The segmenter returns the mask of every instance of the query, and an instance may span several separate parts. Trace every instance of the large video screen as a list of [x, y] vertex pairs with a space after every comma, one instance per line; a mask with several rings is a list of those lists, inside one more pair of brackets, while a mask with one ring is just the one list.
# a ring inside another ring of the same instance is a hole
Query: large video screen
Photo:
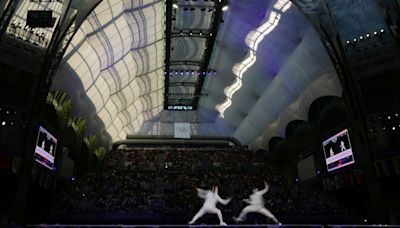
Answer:
[[326, 161], [327, 169], [328, 171], [332, 171], [349, 165], [354, 163], [354, 158], [349, 137], [348, 130], [346, 129], [323, 141], [323, 145], [324, 153]]
[[34, 157], [37, 162], [52, 170], [56, 169], [55, 168], [54, 164], [55, 152], [56, 154], [57, 139], [43, 127], [41, 126], [40, 125], [36, 145]]

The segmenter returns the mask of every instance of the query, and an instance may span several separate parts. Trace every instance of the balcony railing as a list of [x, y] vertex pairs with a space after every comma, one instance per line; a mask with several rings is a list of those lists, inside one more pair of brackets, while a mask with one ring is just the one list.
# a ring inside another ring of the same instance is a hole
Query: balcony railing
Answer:
[[21, 24], [23, 23], [18, 23], [14, 20], [8, 28], [8, 29], [7, 33], [10, 35], [23, 40], [42, 47], [46, 47], [48, 43], [48, 39], [46, 38], [46, 34], [42, 29], [36, 28], [31, 28], [27, 25]]

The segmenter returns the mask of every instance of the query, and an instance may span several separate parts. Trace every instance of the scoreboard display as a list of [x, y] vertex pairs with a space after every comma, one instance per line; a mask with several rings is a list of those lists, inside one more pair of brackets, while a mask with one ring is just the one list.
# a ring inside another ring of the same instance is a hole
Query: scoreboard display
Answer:
[[348, 130], [344, 129], [331, 137], [322, 142], [327, 168], [328, 171], [332, 171], [349, 165], [354, 163], [354, 157], [350, 141]]
[[39, 27], [43, 28], [48, 27], [53, 27], [55, 21], [52, 16], [53, 11], [49, 10], [29, 10], [27, 13], [27, 25], [32, 28]]

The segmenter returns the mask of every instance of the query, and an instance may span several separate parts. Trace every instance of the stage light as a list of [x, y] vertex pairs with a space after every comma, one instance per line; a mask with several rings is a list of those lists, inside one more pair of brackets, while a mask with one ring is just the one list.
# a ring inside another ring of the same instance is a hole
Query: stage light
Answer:
[[190, 31], [189, 34], [191, 37], [193, 35], [192, 31]]
[[173, 8], [176, 9], [178, 9], [178, 5], [177, 4], [173, 4]]
[[380, 30], [381, 33], [384, 33], [385, 31], [382, 27]]
[[185, 72], [181, 71], [181, 75], [184, 75], [184, 73]]
[[388, 116], [389, 121], [391, 118], [391, 116]]
[[298, 180], [300, 179], [296, 178], [296, 182], [300, 181]]
[[229, 7], [227, 6], [229, 5], [226, 5], [222, 7], [222, 11], [227, 11]]
[[398, 113], [395, 113], [396, 118], [398, 115]]
[[70, 179], [73, 181], [75, 181], [75, 178], [73, 177]]
[[378, 34], [377, 30], [376, 32], [375, 30], [373, 34], [376, 36]]
[[364, 222], [367, 222], [369, 220], [365, 219], [364, 218]]
[[387, 128], [384, 127], [381, 129], [385, 130]]
[[354, 37], [353, 42], [356, 43], [357, 41], [356, 37], [355, 39]]
[[6, 113], [7, 114], [11, 113], [7, 110]]
[[6, 124], [6, 122], [4, 121], [2, 121], [2, 126], [5, 126]]
[[395, 130], [397, 128], [393, 127], [392, 126], [392, 130]]
[[366, 35], [367, 38], [370, 38], [370, 34], [368, 32]]
[[365, 38], [362, 36], [359, 37], [361, 41]]
[[213, 36], [213, 34], [211, 33], [208, 35]]
[[200, 32], [199, 35], [202, 36], [203, 34], [204, 33]]
[[347, 40], [346, 43], [348, 45], [350, 45], [351, 41], [350, 43], [350, 40]]
[[14, 124], [14, 122], [10, 122], [10, 125], [13, 126]]

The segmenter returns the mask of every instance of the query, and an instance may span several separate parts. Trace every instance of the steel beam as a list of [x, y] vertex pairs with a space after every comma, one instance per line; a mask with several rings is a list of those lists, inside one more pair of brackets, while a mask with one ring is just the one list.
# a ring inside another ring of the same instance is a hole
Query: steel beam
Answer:
[[[222, 7], [226, 4], [226, 0], [222, 0], [221, 2], [216, 3], [216, 9], [214, 15], [213, 23], [211, 29], [211, 33], [206, 43], [206, 45], [207, 49], [206, 49], [204, 57], [204, 61], [201, 67], [200, 71], [207, 71], [210, 61], [213, 50], [214, 45], [217, 37], [219, 28], [223, 15]], [[205, 75], [200, 75], [198, 78], [198, 82], [197, 86], [195, 90], [195, 94], [200, 94], [205, 80]], [[196, 96], [192, 104], [195, 111], [198, 108], [199, 96]]]

